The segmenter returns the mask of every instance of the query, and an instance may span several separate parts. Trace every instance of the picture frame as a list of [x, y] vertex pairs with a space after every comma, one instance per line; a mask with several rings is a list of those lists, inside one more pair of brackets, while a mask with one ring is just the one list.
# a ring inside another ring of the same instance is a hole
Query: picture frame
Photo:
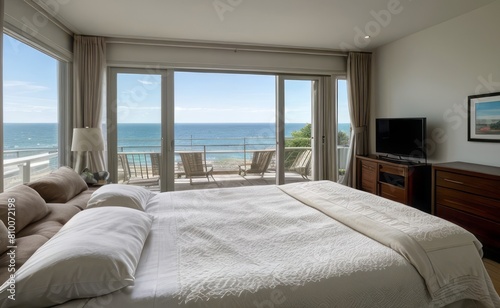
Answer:
[[499, 92], [484, 94], [468, 96], [468, 141], [491, 142], [500, 142], [500, 92]]

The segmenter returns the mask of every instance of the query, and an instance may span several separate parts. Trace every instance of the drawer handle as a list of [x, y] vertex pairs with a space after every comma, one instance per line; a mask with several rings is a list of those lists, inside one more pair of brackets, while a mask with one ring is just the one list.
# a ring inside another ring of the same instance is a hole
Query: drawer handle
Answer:
[[445, 178], [444, 181], [445, 181], [461, 185], [463, 185], [463, 182], [452, 180]]

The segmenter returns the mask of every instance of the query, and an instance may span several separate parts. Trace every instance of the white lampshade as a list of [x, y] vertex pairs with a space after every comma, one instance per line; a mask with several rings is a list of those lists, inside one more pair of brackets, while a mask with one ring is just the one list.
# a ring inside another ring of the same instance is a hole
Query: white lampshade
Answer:
[[86, 128], [74, 128], [73, 133], [73, 139], [72, 144], [71, 151], [77, 151], [81, 152], [86, 151], [104, 151], [104, 143], [101, 131], [99, 128]]

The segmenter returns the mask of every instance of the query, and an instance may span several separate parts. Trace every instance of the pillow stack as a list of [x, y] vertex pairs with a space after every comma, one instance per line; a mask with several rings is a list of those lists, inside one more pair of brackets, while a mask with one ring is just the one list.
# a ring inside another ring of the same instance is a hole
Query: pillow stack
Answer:
[[[0, 282], [4, 281], [9, 277], [8, 266], [11, 260], [5, 253], [9, 245], [8, 238], [8, 230], [14, 232], [16, 249], [15, 260], [15, 269], [20, 268], [32, 254], [58, 232], [62, 225], [80, 210], [72, 207], [58, 208], [46, 203], [51, 202], [65, 203], [88, 188], [82, 178], [72, 169], [68, 167], [61, 167], [40, 179], [24, 185], [17, 185], [0, 194]], [[53, 208], [57, 209], [57, 213], [50, 212]]]
[[8, 298], [8, 281], [0, 287], [0, 307], [27, 307], [35, 303], [40, 307], [47, 307], [63, 303], [72, 299], [94, 297], [107, 294], [133, 284], [135, 272], [146, 239], [150, 231], [153, 219], [147, 214], [133, 209], [122, 207], [104, 207], [83, 211], [74, 216], [61, 230], [44, 245], [38, 249], [28, 261], [16, 272], [16, 301]]
[[95, 297], [110, 293], [133, 284], [136, 270], [144, 244], [149, 234], [153, 220], [151, 216], [144, 212], [148, 201], [154, 194], [145, 188], [115, 184], [105, 185], [93, 193], [86, 210], [80, 211], [72, 207], [77, 213], [50, 237], [44, 236], [45, 224], [49, 222], [46, 217], [52, 217], [54, 213], [47, 215], [50, 211], [58, 210], [45, 202], [66, 202], [87, 189], [87, 185], [76, 172], [69, 168], [63, 167], [43, 178], [25, 185], [19, 185], [1, 194], [0, 207], [0, 237], [1, 243], [0, 250], [6, 251], [8, 235], [8, 222], [9, 200], [14, 200], [16, 212], [16, 235], [30, 234], [16, 238], [16, 300], [9, 299], [9, 272], [2, 265], [7, 266], [10, 260], [5, 252], [0, 258], [0, 271], [5, 274], [1, 282], [6, 281], [0, 288], [0, 307], [26, 307], [35, 304], [40, 307], [48, 307], [63, 303], [73, 299]]
[[3, 255], [0, 255], [0, 281], [5, 281], [9, 275], [8, 266], [10, 263], [10, 257], [3, 253], [7, 250], [8, 242], [8, 234], [7, 229], [13, 232], [16, 237], [15, 245], [17, 245], [16, 254], [16, 268], [18, 268], [28, 259], [31, 254], [48, 240], [47, 238], [36, 236], [19, 237], [18, 234], [27, 226], [32, 223], [40, 220], [50, 212], [44, 200], [34, 189], [24, 185], [19, 185], [4, 191], [6, 192], [0, 194], [0, 219], [1, 223], [0, 228], [1, 243], [0, 250]]

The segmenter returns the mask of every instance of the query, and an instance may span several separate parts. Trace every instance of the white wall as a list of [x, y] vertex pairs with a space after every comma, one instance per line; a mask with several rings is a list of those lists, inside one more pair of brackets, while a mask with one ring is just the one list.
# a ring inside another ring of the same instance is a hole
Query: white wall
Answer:
[[500, 143], [467, 142], [467, 96], [476, 94], [500, 92], [500, 18], [500, 0], [489, 5], [379, 48], [374, 53], [372, 106], [370, 131], [371, 141], [371, 153], [375, 152], [374, 119], [378, 117], [428, 117], [429, 162], [461, 161], [500, 166]]
[[[72, 47], [73, 41], [71, 32], [59, 23], [49, 16], [43, 14], [30, 4], [34, 5], [32, 1], [10, 0], [5, 0], [5, 15], [4, 26], [8, 34], [15, 35], [19, 39], [27, 38], [31, 42], [36, 43], [36, 47], [51, 54], [61, 60], [70, 61], [72, 58]], [[53, 1], [53, 9], [57, 11], [59, 4], [62, 0]]]

